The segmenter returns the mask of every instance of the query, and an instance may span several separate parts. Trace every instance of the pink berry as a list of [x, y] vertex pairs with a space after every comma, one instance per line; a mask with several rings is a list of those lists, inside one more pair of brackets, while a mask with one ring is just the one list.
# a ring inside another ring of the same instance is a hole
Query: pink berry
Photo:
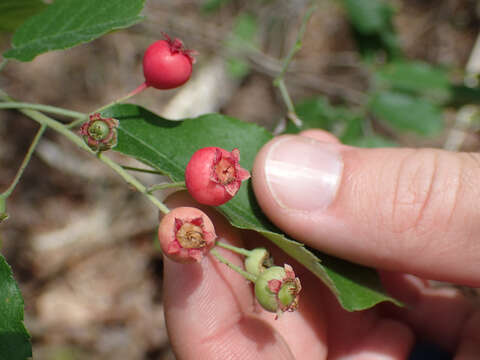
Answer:
[[143, 69], [146, 85], [159, 89], [170, 89], [178, 87], [184, 84], [190, 78], [194, 61], [193, 55], [194, 51], [185, 49], [182, 41], [176, 38], [173, 41], [168, 35], [164, 34], [165, 39], [157, 41], [150, 45], [144, 53], [143, 62]]
[[172, 210], [161, 220], [159, 227], [158, 235], [162, 250], [165, 255], [176, 262], [185, 263], [190, 263], [199, 262], [203, 257], [215, 244], [216, 235], [213, 223], [205, 213], [198, 209], [190, 207], [180, 207]]
[[239, 150], [235, 149], [230, 152], [217, 147], [207, 147], [198, 150], [194, 153], [186, 167], [185, 178], [186, 187], [193, 198], [198, 202], [202, 204], [214, 206], [221, 205], [228, 201], [238, 192], [242, 181], [250, 178], [250, 173], [241, 167], [239, 163], [240, 157]]

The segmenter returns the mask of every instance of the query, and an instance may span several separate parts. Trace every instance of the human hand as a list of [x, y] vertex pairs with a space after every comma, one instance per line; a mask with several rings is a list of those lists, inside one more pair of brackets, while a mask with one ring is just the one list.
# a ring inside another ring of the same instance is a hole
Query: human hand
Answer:
[[[395, 296], [409, 305], [404, 309], [392, 309], [385, 305], [367, 311], [352, 313], [345, 312], [322, 283], [298, 265], [294, 267], [303, 284], [298, 312], [289, 313], [277, 320], [257, 305], [249, 284], [209, 256], [202, 264], [181, 265], [165, 260], [165, 305], [167, 324], [173, 347], [180, 359], [372, 359], [407, 359], [416, 337], [435, 342], [456, 353], [456, 359], [480, 359], [480, 312], [455, 289], [433, 288], [423, 278], [447, 281], [480, 287], [480, 249], [477, 241], [480, 231], [478, 196], [480, 192], [480, 158], [476, 155], [456, 154], [435, 150], [385, 149], [357, 149], [341, 145], [331, 135], [321, 131], [308, 131], [299, 136], [284, 136], [276, 138], [264, 147], [257, 157], [253, 173], [254, 191], [265, 214], [280, 228], [294, 238], [322, 251], [380, 269], [385, 287]], [[220, 239], [243, 247], [243, 242], [258, 244], [255, 233], [235, 231], [221, 216], [210, 213]], [[169, 207], [192, 204], [183, 193], [170, 199]], [[227, 251], [224, 256], [240, 265], [242, 260]], [[293, 262], [273, 253], [277, 263]]]

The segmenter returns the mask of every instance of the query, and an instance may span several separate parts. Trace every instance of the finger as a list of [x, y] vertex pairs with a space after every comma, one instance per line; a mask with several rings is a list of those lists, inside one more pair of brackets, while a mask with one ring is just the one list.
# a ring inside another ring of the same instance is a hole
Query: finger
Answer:
[[480, 154], [455, 154], [439, 150], [387, 149], [358, 149], [337, 144], [320, 142], [304, 136], [285, 135], [276, 138], [263, 147], [255, 160], [252, 177], [255, 194], [263, 210], [274, 223], [291, 236], [323, 251], [364, 264], [380, 268], [416, 274], [422, 277], [453, 281], [471, 285], [480, 285], [480, 269], [477, 265], [480, 260], [480, 201]]
[[[240, 339], [234, 335], [242, 321], [244, 315], [252, 305], [253, 299], [247, 283], [242, 277], [238, 276], [225, 277], [227, 273], [224, 268], [209, 256], [197, 264], [177, 264], [164, 257], [164, 301], [167, 326], [172, 344], [179, 358], [185, 359], [206, 358], [222, 358], [227, 355], [222, 352], [236, 351], [244, 355], [244, 350], [239, 346], [238, 341], [227, 341], [226, 336], [230, 336], [234, 339]], [[227, 241], [235, 245], [240, 245], [239, 235], [232, 229], [228, 228], [221, 217], [206, 209], [202, 208], [213, 221], [217, 234], [222, 241]], [[174, 195], [167, 203], [169, 207], [173, 208], [186, 204], [191, 205], [185, 195]], [[240, 259], [231, 253], [225, 253], [224, 256], [239, 266]], [[265, 335], [271, 332], [265, 330]], [[250, 358], [246, 353], [245, 358]]]
[[311, 129], [300, 132], [299, 135], [311, 138], [321, 142], [328, 143], [333, 143], [340, 144], [340, 142], [337, 137], [326, 131], [315, 129]]
[[[164, 298], [167, 326], [173, 348], [180, 359], [229, 358], [234, 354], [239, 359], [294, 359], [299, 351], [305, 354], [305, 342], [310, 343], [309, 352], [303, 358], [324, 359], [326, 353], [325, 346], [319, 337], [322, 332], [321, 319], [315, 315], [308, 319], [304, 316], [308, 306], [300, 312], [289, 314], [275, 322], [273, 314], [260, 309], [253, 295], [251, 285], [240, 276], [211, 256], [207, 256], [201, 263], [192, 265], [178, 264], [165, 259], [164, 282]], [[242, 247], [241, 234], [230, 226], [224, 218], [210, 209], [194, 205], [207, 213], [214, 223], [220, 241]], [[191, 200], [184, 194], [175, 194], [168, 202], [169, 208], [192, 205]], [[238, 256], [227, 250], [216, 248], [226, 258], [238, 266], [242, 266], [242, 261]]]
[[388, 292], [393, 296], [407, 305], [403, 308], [384, 305], [390, 315], [394, 315], [398, 319], [410, 325], [420, 337], [438, 345], [449, 351], [454, 351], [459, 342], [466, 322], [472, 314], [473, 304], [457, 289], [445, 286], [432, 286], [430, 282], [411, 275], [387, 272], [381, 272], [382, 283]]
[[480, 311], [477, 311], [467, 322], [454, 360], [469, 360], [480, 359]]
[[354, 346], [347, 350], [339, 356], [332, 356], [331, 359], [352, 360], [400, 360], [407, 359], [410, 352], [413, 346], [414, 338], [413, 334], [407, 326], [396, 321], [388, 319], [380, 319], [365, 337], [363, 334], [357, 334], [361, 340], [357, 342]]

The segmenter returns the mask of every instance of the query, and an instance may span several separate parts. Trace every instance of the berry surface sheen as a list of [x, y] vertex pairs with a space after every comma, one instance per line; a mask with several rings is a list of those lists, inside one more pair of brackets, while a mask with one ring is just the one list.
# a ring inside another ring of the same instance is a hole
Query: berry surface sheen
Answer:
[[143, 62], [143, 69], [146, 85], [159, 89], [172, 89], [180, 86], [189, 80], [192, 70], [193, 59], [189, 51], [183, 48], [183, 44], [179, 39], [172, 40], [168, 38], [164, 40], [159, 40], [150, 45], [144, 53]]

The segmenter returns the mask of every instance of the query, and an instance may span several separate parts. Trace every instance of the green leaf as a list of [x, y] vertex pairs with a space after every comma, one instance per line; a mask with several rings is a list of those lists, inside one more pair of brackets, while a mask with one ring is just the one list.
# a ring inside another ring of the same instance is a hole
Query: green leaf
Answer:
[[383, 92], [374, 95], [369, 104], [371, 111], [380, 119], [384, 121], [394, 128], [400, 131], [412, 131], [418, 134], [426, 136], [438, 134], [443, 128], [443, 116], [441, 108], [424, 99], [405, 94], [393, 92]]
[[43, 11], [27, 20], [16, 32], [13, 37], [12, 44], [13, 48], [4, 53], [5, 58], [14, 58], [21, 61], [30, 61], [38, 55], [49, 51], [69, 48], [79, 44], [88, 42], [112, 30], [124, 28], [139, 22], [142, 18], [138, 15], [143, 8], [144, 0], [111, 0], [107, 1], [89, 0], [57, 0]]
[[206, 12], [213, 12], [219, 10], [222, 6], [231, 1], [232, 0], [205, 0], [203, 4], [202, 5], [202, 10]]
[[353, 146], [366, 148], [389, 147], [393, 147], [398, 145], [395, 142], [380, 135], [374, 134], [365, 135], [363, 119], [357, 117], [350, 120], [344, 130], [342, 135], [340, 136], [340, 140], [345, 144]]
[[[102, 115], [117, 118], [120, 123], [118, 130], [118, 144], [114, 150], [136, 158], [167, 175], [174, 181], [183, 181], [185, 168], [192, 154], [201, 147], [216, 146], [230, 150], [236, 147], [240, 150], [242, 168], [251, 169], [256, 155], [262, 146], [273, 137], [264, 129], [254, 124], [241, 122], [235, 119], [217, 114], [205, 115], [197, 118], [180, 121], [171, 121], [161, 118], [145, 109], [134, 105], [117, 105], [104, 111]], [[323, 265], [317, 257], [302, 244], [287, 238], [274, 227], [262, 213], [255, 199], [250, 181], [241, 187], [237, 195], [230, 201], [218, 208], [234, 226], [259, 232], [305, 266], [328, 285], [337, 296], [340, 303], [349, 311], [366, 309], [382, 301], [395, 301], [379, 290], [379, 280], [376, 272], [357, 265], [349, 264], [333, 258], [329, 259], [330, 268]]]
[[13, 31], [25, 21], [25, 20], [43, 10], [47, 5], [43, 1], [39, 0], [3, 0], [0, 3], [0, 31]]
[[344, 2], [348, 15], [353, 26], [360, 32], [366, 35], [370, 35], [374, 33], [380, 33], [390, 27], [391, 21], [394, 11], [390, 4], [382, 0], [344, 0]]
[[256, 48], [255, 38], [258, 30], [258, 26], [256, 17], [249, 13], [245, 12], [238, 15], [235, 20], [232, 30], [225, 43], [226, 48], [233, 53], [227, 60], [228, 70], [232, 77], [237, 78], [241, 78], [247, 75], [250, 71], [250, 66], [244, 55], [252, 49]]
[[298, 116], [302, 120], [302, 124], [300, 127], [289, 121], [286, 128], [285, 133], [297, 133], [304, 130], [311, 129], [323, 129], [329, 131], [334, 131], [339, 124], [350, 121], [350, 119], [358, 117], [356, 113], [342, 106], [334, 106], [330, 105], [327, 99], [323, 97], [315, 97], [304, 101], [295, 105], [295, 110]]
[[13, 277], [10, 266], [6, 263], [5, 259], [0, 254], [0, 359], [11, 360], [23, 360], [33, 355], [29, 335], [23, 324], [24, 312], [24, 302], [17, 284]]
[[443, 68], [419, 61], [410, 62], [404, 61], [400, 61], [391, 63], [379, 68], [375, 73], [375, 78], [378, 86], [421, 95], [428, 96], [429, 98], [436, 99], [442, 102], [449, 96], [450, 84], [447, 69]]
[[393, 21], [394, 9], [386, 0], [343, 0], [348, 16], [353, 28], [356, 41], [359, 47], [360, 52], [366, 59], [374, 57], [379, 50], [385, 50], [391, 58], [400, 57], [402, 54], [398, 39], [394, 30]]
[[450, 95], [448, 100], [447, 105], [458, 107], [468, 104], [480, 104], [480, 88], [478, 87], [474, 88], [463, 85], [452, 85], [450, 88]]

